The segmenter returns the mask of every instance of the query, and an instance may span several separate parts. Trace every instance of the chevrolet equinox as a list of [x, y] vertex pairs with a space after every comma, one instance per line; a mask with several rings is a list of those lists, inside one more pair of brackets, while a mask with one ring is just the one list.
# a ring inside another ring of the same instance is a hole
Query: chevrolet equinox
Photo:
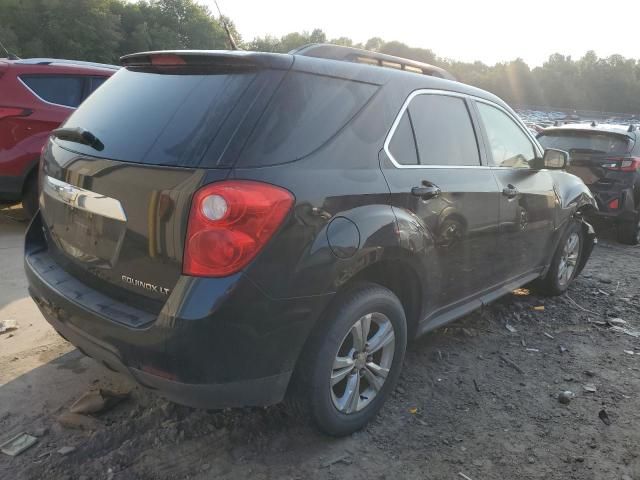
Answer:
[[457, 82], [448, 72], [422, 63], [346, 47], [310, 44], [288, 54], [229, 51], [172, 51], [137, 53], [121, 58], [123, 67], [75, 111], [61, 128], [54, 130], [41, 155], [39, 209], [26, 234], [25, 265], [32, 297], [54, 329], [85, 353], [175, 402], [205, 408], [271, 405], [292, 394], [321, 430], [342, 436], [363, 427], [379, 410], [398, 379], [408, 340], [453, 320], [531, 281], [550, 295], [561, 294], [585, 265], [596, 239], [585, 217], [597, 205], [582, 180], [566, 172], [567, 153], [543, 149], [505, 102], [484, 91]]

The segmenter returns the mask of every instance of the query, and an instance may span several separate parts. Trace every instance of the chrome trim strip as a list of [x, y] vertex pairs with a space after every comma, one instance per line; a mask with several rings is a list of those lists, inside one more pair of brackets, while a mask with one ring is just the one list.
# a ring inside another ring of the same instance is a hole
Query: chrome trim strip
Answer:
[[[390, 142], [404, 113], [413, 99], [419, 95], [437, 95], [450, 96], [482, 102], [495, 107], [501, 110], [516, 122], [516, 123], [532, 142], [535, 149], [538, 150], [537, 144], [527, 129], [521, 124], [521, 120], [514, 118], [512, 114], [502, 107], [494, 102], [482, 98], [467, 94], [453, 91], [432, 89], [419, 89], [414, 91], [407, 97], [395, 119], [384, 142], [383, 149], [395, 167], [401, 169], [440, 169], [444, 168], [451, 169], [490, 169], [499, 167], [487, 165], [471, 165], [467, 166], [453, 165], [403, 165], [396, 161], [389, 149]], [[470, 121], [474, 122], [470, 115]]]
[[72, 107], [67, 105], [59, 104], [45, 100], [40, 96], [24, 82], [20, 76], [17, 76], [17, 78], [21, 84], [39, 100], [49, 105], [51, 105], [66, 108], [72, 110], [76, 110], [77, 107]]
[[77, 187], [47, 175], [44, 179], [43, 186], [43, 193], [45, 193], [50, 197], [71, 207], [118, 221], [122, 222], [126, 222], [127, 218], [120, 202], [113, 198]]

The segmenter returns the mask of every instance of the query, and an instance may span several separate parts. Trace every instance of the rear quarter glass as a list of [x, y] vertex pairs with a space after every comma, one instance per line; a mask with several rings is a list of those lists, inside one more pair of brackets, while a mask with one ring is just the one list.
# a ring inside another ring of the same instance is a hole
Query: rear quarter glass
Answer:
[[290, 71], [286, 76], [277, 90], [249, 139], [238, 161], [238, 167], [250, 167], [275, 165], [299, 160], [320, 148], [345, 127], [349, 122], [367, 103], [379, 87], [368, 83], [295, 71]]
[[[244, 116], [238, 109], [246, 110], [253, 100], [262, 90], [260, 79], [269, 71], [257, 71], [208, 74], [172, 74], [121, 69], [90, 96], [69, 118], [64, 126], [71, 128], [80, 127], [91, 132], [105, 145], [100, 153], [88, 146], [57, 139], [58, 143], [65, 148], [77, 152], [115, 160], [146, 164], [195, 167], [200, 164], [206, 153], [208, 158], [212, 158], [210, 166], [217, 167], [217, 161], [228, 144], [228, 139], [222, 142], [216, 141], [219, 135], [225, 135], [236, 130], [236, 125], [228, 126], [230, 122], [239, 123]], [[219, 145], [220, 152], [210, 152], [208, 148], [213, 144]]]

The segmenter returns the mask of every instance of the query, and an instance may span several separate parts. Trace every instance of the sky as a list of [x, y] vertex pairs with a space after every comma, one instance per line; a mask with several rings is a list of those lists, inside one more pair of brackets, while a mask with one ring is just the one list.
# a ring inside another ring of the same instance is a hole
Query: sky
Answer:
[[[465, 61], [479, 60], [489, 64], [521, 57], [531, 66], [539, 66], [552, 54], [557, 52], [579, 59], [587, 50], [595, 50], [600, 57], [618, 53], [627, 57], [640, 58], [640, 2], [633, 0], [613, 4], [571, 0], [531, 0], [527, 1], [471, 0], [417, 1], [399, 0], [384, 1], [374, 0], [316, 0], [312, 2], [287, 0], [254, 1], [244, 0], [217, 0], [222, 12], [233, 20], [244, 40], [269, 34], [278, 37], [291, 32], [321, 28], [329, 39], [344, 36], [349, 37], [355, 42], [363, 42], [376, 35], [386, 40], [397, 40], [414, 47], [430, 48], [439, 56]], [[213, 0], [196, 0], [209, 6], [212, 12], [217, 12]]]

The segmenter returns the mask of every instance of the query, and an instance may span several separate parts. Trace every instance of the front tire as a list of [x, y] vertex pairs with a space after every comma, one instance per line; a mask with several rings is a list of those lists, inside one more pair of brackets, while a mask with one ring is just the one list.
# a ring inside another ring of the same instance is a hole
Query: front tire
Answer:
[[361, 429], [376, 415], [395, 386], [402, 366], [406, 347], [407, 331], [405, 312], [398, 298], [390, 290], [375, 284], [365, 283], [351, 290], [329, 311], [322, 331], [311, 344], [301, 376], [306, 380], [303, 393], [315, 424], [321, 431], [334, 436], [344, 436]]
[[582, 255], [584, 244], [584, 232], [580, 223], [576, 221], [572, 221], [562, 238], [555, 253], [550, 267], [545, 277], [539, 281], [539, 286], [543, 293], [552, 296], [560, 295], [565, 292], [570, 284], [579, 273], [580, 261]]

